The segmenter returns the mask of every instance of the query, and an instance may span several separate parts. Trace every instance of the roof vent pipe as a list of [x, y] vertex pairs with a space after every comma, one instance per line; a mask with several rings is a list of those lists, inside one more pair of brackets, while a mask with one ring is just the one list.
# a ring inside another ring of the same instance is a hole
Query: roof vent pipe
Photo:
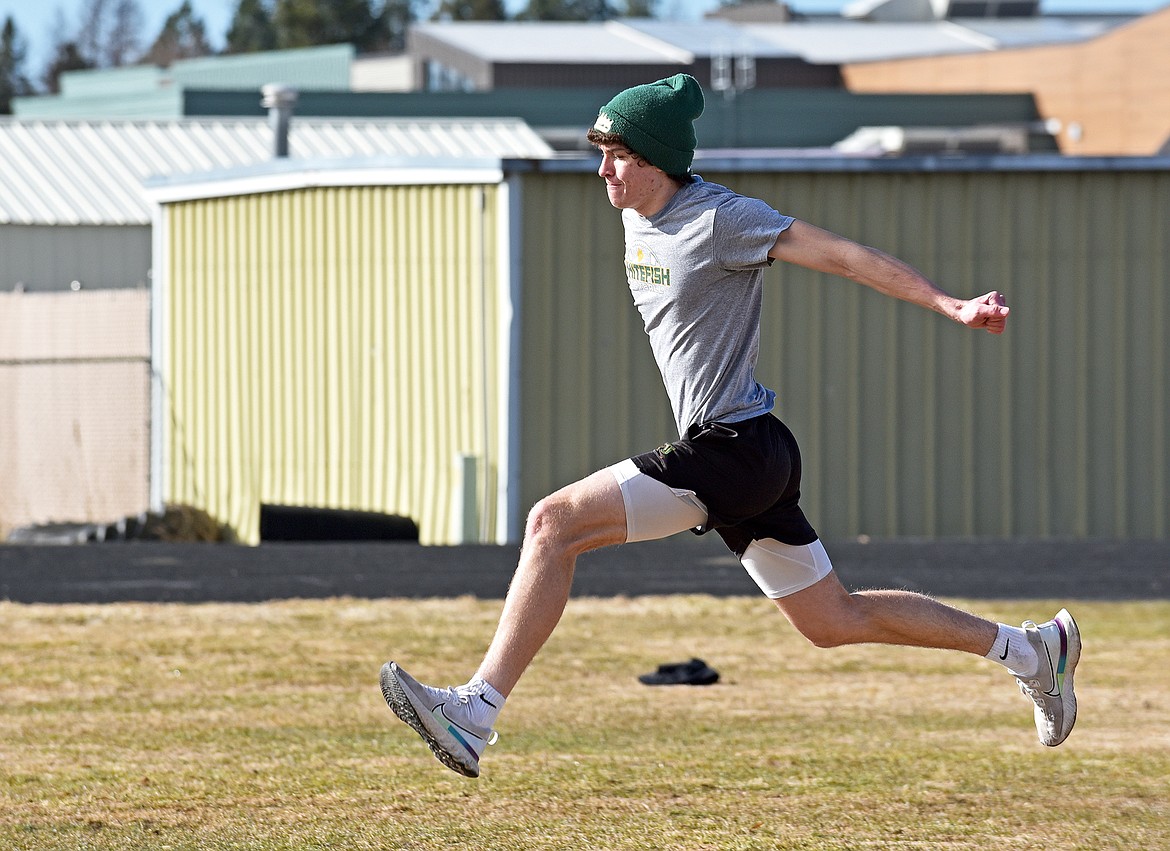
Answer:
[[278, 82], [263, 85], [261, 89], [262, 96], [261, 105], [269, 110], [269, 124], [273, 131], [274, 143], [274, 156], [278, 158], [287, 158], [289, 153], [289, 126], [294, 108], [298, 98], [298, 89]]

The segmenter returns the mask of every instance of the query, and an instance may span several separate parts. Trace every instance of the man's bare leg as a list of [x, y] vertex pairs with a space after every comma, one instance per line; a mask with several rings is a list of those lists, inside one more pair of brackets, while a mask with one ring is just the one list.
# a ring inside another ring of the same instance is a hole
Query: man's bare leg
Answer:
[[815, 646], [828, 647], [868, 642], [964, 651], [996, 661], [1015, 674], [1021, 689], [1034, 703], [1034, 720], [1041, 744], [1051, 747], [1061, 744], [1071, 732], [1077, 716], [1077, 703], [1073, 687], [1074, 671], [1081, 654], [1080, 628], [1064, 608], [1050, 621], [1037, 625], [1029, 621], [1020, 629], [997, 624], [917, 593], [895, 590], [848, 592], [832, 572], [805, 590], [774, 600], [779, 610]]
[[380, 676], [381, 693], [397, 716], [419, 734], [434, 754], [446, 767], [471, 778], [480, 775], [479, 761], [485, 747], [496, 741], [492, 726], [514, 686], [557, 625], [568, 600], [577, 556], [592, 549], [622, 543], [627, 537], [623, 494], [612, 472], [604, 469], [541, 500], [530, 514], [520, 561], [507, 595], [497, 631], [475, 678], [457, 688], [436, 688], [417, 681], [393, 661], [384, 664]]
[[569, 597], [577, 557], [583, 553], [606, 546], [621, 544], [626, 540], [626, 515], [621, 491], [611, 472], [602, 470], [560, 490], [540, 501], [529, 515], [519, 564], [510, 586], [496, 632], [477, 674], [505, 696], [509, 695], [522, 675], [559, 622]]
[[917, 593], [895, 590], [848, 592], [834, 573], [806, 589], [775, 600], [776, 605], [798, 631], [819, 648], [861, 643], [876, 643], [958, 650], [982, 656], [988, 653], [997, 635], [997, 624]]

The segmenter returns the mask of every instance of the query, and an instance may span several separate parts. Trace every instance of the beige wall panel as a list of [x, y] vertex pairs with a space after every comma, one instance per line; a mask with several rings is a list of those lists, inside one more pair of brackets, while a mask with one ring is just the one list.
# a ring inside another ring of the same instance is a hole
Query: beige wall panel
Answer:
[[105, 290], [56, 293], [0, 293], [0, 360], [66, 360], [128, 358], [146, 359], [149, 355], [149, 296], [145, 290]]
[[450, 541], [461, 452], [479, 458], [481, 529], [492, 529], [497, 459], [495, 425], [497, 335], [494, 188], [464, 185], [313, 189], [174, 204], [169, 207], [170, 438], [167, 501], [198, 504], [237, 529], [244, 541], [256, 542], [261, 502], [388, 512], [413, 517], [425, 543]]
[[[1096, 39], [1072, 45], [1036, 47], [957, 56], [942, 56], [847, 65], [842, 71], [848, 89], [859, 92], [1033, 92], [1042, 116], [1062, 121], [1059, 139], [1063, 153], [1081, 155], [1153, 155], [1170, 139], [1170, 7], [1151, 13]], [[1070, 132], [1070, 125], [1077, 125], [1079, 132]]]
[[148, 500], [149, 422], [148, 295], [143, 289], [72, 293], [0, 293], [0, 538], [17, 526], [56, 522], [109, 522], [145, 511]]
[[[824, 536], [955, 536], [1164, 537], [1170, 534], [1170, 411], [1167, 339], [1170, 335], [1169, 173], [1051, 172], [705, 174], [707, 178], [768, 200], [782, 211], [889, 251], [913, 263], [956, 295], [973, 296], [995, 289], [1005, 292], [1013, 310], [1008, 333], [1001, 338], [964, 329], [920, 308], [890, 300], [847, 281], [779, 264], [768, 273], [759, 378], [778, 392], [778, 411], [798, 435], [804, 455], [806, 511]], [[620, 222], [595, 176], [547, 175], [525, 182], [523, 491], [526, 506], [550, 490], [629, 454], [652, 448], [673, 435], [668, 406], [622, 272]]]

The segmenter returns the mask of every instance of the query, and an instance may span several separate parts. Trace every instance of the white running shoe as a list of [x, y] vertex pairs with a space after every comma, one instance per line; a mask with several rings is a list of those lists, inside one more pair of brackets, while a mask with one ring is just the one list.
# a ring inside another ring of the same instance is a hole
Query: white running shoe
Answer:
[[381, 690], [387, 703], [399, 718], [417, 732], [444, 765], [462, 775], [474, 778], [480, 775], [479, 760], [486, 745], [494, 744], [498, 737], [495, 731], [481, 727], [471, 721], [467, 698], [450, 688], [439, 689], [421, 684], [392, 661], [382, 666], [380, 678]]
[[1077, 704], [1073, 684], [1073, 675], [1081, 652], [1081, 638], [1076, 622], [1066, 609], [1062, 609], [1052, 620], [1038, 626], [1029, 620], [1022, 625], [1039, 658], [1040, 668], [1034, 677], [1016, 677], [1020, 690], [1035, 702], [1034, 717], [1041, 744], [1051, 747], [1059, 746], [1071, 732], [1077, 716]]

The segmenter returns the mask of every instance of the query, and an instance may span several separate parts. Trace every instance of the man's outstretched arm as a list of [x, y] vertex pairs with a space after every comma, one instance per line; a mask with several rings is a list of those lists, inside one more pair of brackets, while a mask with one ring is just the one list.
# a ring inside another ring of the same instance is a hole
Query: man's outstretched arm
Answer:
[[878, 292], [934, 310], [968, 327], [979, 328], [995, 334], [1004, 333], [1008, 311], [1001, 293], [993, 291], [973, 299], [965, 300], [950, 296], [913, 267], [885, 252], [858, 243], [798, 219], [779, 236], [769, 253], [770, 257], [817, 271], [841, 276], [870, 287]]

